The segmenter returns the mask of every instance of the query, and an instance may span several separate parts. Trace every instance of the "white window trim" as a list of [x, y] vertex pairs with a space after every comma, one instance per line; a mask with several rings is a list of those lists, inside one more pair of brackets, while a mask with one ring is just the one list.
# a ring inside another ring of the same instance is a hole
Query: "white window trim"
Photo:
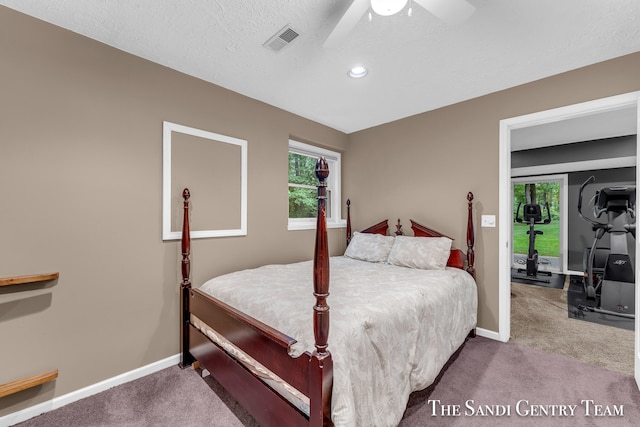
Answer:
[[[293, 140], [289, 140], [289, 148], [288, 153], [292, 153], [306, 155], [314, 157], [323, 156], [329, 163], [330, 170], [327, 185], [331, 192], [331, 212], [328, 213], [331, 219], [327, 218], [327, 228], [342, 228], [346, 227], [346, 220], [341, 218], [341, 154], [337, 152]], [[288, 230], [307, 230], [316, 228], [317, 219], [315, 218], [288, 218]]]

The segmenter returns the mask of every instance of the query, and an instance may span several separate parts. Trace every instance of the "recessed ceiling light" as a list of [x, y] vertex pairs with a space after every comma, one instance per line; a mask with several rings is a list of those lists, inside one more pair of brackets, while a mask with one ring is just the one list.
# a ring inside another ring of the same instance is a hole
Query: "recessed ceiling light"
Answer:
[[367, 75], [368, 71], [365, 67], [361, 66], [355, 66], [349, 70], [348, 75], [353, 78], [361, 78]]

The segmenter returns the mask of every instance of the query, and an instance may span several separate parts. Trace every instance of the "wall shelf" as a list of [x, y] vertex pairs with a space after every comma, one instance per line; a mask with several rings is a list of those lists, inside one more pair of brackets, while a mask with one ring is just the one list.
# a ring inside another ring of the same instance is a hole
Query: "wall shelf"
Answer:
[[[56, 369], [26, 377], [6, 383], [0, 385], [0, 398], [26, 390], [54, 380], [58, 377], [58, 370]], [[59, 278], [59, 272], [38, 274], [19, 276], [15, 276], [0, 278], [0, 287], [49, 281]]]
[[31, 388], [55, 380], [58, 376], [58, 369], [53, 370], [27, 377], [0, 385], [0, 398]]
[[56, 273], [37, 274], [21, 276], [14, 276], [10, 277], [0, 278], [0, 287], [5, 286], [39, 282], [53, 280], [59, 278], [59, 272], [54, 272]]

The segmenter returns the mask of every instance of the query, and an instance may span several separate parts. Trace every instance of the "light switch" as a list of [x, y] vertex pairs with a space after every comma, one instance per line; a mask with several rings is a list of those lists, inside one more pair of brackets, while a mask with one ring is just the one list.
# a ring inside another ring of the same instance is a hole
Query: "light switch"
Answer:
[[495, 227], [496, 225], [496, 219], [495, 215], [482, 215], [481, 218], [481, 226], [484, 227]]

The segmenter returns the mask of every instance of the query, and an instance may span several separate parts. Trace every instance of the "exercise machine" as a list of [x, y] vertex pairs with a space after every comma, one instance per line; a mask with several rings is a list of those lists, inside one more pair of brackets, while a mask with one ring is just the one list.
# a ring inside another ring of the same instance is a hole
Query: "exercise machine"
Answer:
[[515, 221], [519, 223], [529, 223], [529, 229], [527, 232], [529, 239], [528, 251], [526, 263], [526, 269], [518, 269], [518, 273], [526, 272], [525, 279], [539, 282], [550, 283], [550, 279], [537, 277], [539, 273], [551, 276], [551, 272], [539, 270], [539, 258], [537, 249], [535, 247], [535, 242], [536, 236], [543, 234], [543, 231], [534, 229], [536, 225], [549, 224], [551, 220], [549, 205], [545, 202], [547, 217], [543, 219], [542, 207], [538, 204], [525, 204], [523, 208], [523, 217], [519, 216], [522, 203], [519, 202], [516, 212], [516, 216]]
[[[585, 269], [584, 288], [587, 299], [596, 302], [593, 307], [580, 307], [595, 312], [629, 318], [635, 318], [635, 283], [634, 268], [628, 250], [627, 237], [629, 233], [635, 241], [635, 212], [636, 186], [615, 186], [602, 188], [596, 192], [593, 201], [593, 215], [595, 219], [585, 216], [582, 211], [582, 200], [584, 188], [590, 183], [595, 181], [595, 177], [591, 176], [580, 187], [578, 202], [578, 211], [581, 218], [590, 223], [595, 234], [591, 247], [586, 249], [583, 261]], [[610, 248], [598, 247], [599, 242], [607, 233], [610, 238]], [[607, 219], [606, 223], [597, 221], [603, 214]]]

